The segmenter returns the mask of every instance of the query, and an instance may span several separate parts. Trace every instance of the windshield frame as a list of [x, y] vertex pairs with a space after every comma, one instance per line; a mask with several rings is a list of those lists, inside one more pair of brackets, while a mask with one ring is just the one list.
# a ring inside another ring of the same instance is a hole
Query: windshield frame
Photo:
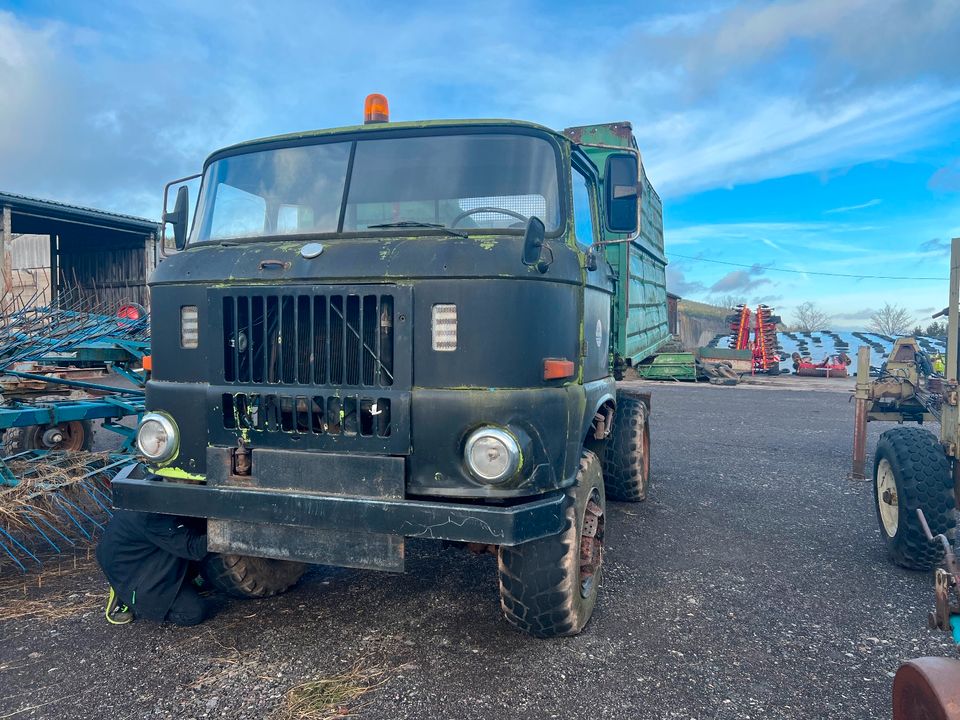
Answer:
[[[568, 163], [564, 162], [565, 154], [561, 147], [561, 138], [548, 131], [525, 125], [468, 124], [464, 125], [440, 125], [417, 128], [389, 128], [366, 129], [320, 135], [296, 136], [230, 147], [211, 154], [204, 163], [201, 175], [201, 181], [186, 247], [262, 242], [295, 241], [310, 239], [338, 239], [446, 235], [446, 229], [423, 227], [383, 228], [341, 232], [280, 233], [201, 240], [193, 241], [202, 201], [206, 190], [207, 171], [212, 163], [226, 158], [285, 148], [340, 143], [357, 143], [366, 140], [380, 140], [394, 138], [489, 134], [532, 136], [548, 142], [555, 154], [559, 219], [557, 228], [544, 234], [548, 239], [565, 236], [570, 221], [569, 198], [570, 177]], [[457, 228], [456, 232], [478, 237], [497, 235], [523, 235], [525, 230], [521, 228]], [[345, 179], [341, 215], [345, 205], [346, 192], [349, 188], [353, 170], [354, 145], [350, 152], [350, 162]]]

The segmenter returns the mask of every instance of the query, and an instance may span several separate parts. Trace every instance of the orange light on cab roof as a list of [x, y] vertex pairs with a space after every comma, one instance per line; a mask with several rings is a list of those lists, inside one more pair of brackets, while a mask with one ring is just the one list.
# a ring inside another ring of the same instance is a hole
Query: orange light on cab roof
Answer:
[[364, 111], [364, 124], [379, 123], [384, 123], [389, 122], [389, 110], [387, 98], [383, 95], [378, 93], [372, 93], [367, 96], [365, 100]]
[[544, 359], [544, 380], [559, 379], [573, 376], [575, 371], [575, 364], [571, 361], [563, 359]]

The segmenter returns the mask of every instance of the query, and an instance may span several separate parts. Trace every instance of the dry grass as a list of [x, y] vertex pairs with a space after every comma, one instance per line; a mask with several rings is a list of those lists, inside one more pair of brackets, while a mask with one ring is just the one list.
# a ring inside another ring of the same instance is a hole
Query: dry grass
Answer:
[[105, 606], [106, 598], [105, 587], [87, 588], [87, 577], [96, 571], [96, 564], [88, 551], [87, 556], [74, 556], [71, 562], [64, 562], [57, 568], [47, 567], [43, 572], [33, 575], [6, 579], [0, 583], [0, 622], [27, 619], [45, 622], [57, 622]]
[[21, 460], [9, 460], [7, 465], [19, 482], [16, 486], [0, 489], [0, 525], [10, 530], [34, 530], [27, 518], [27, 514], [35, 516], [56, 526], [63, 524], [63, 511], [58, 502], [58, 495], [86, 510], [98, 512], [99, 508], [90, 497], [90, 492], [96, 492], [101, 502], [109, 502], [108, 478], [99, 473], [86, 478], [93, 470], [101, 468], [110, 462], [108, 453], [75, 452], [63, 454], [52, 454], [46, 459], [29, 462]]
[[0, 577], [8, 568], [18, 574], [27, 570], [33, 573], [58, 560], [58, 554], [88, 550], [91, 538], [96, 536], [108, 518], [107, 509], [111, 502], [109, 480], [116, 468], [102, 470], [112, 460], [108, 453], [72, 453], [53, 453], [33, 461], [10, 460], [5, 463], [19, 481], [15, 487], [0, 487]]
[[286, 693], [283, 704], [276, 716], [276, 720], [335, 720], [352, 717], [364, 707], [364, 703], [357, 703], [370, 691], [385, 684], [388, 680], [386, 669], [365, 667], [362, 661], [358, 661], [350, 670], [331, 677], [313, 679], [293, 687]]

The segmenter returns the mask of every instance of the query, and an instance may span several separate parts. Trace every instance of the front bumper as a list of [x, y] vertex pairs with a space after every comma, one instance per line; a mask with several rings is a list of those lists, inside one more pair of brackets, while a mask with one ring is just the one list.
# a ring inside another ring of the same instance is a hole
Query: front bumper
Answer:
[[149, 474], [141, 464], [135, 463], [124, 468], [112, 482], [114, 506], [121, 509], [267, 525], [299, 526], [318, 530], [376, 534], [512, 546], [562, 532], [564, 524], [565, 493], [557, 491], [508, 506], [324, 494], [286, 489], [254, 488], [174, 482]]

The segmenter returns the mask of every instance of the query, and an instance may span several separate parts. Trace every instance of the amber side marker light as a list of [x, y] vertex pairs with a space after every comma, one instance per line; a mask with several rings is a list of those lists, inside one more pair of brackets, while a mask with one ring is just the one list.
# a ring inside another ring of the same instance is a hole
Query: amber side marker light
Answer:
[[385, 123], [389, 122], [389, 108], [387, 98], [383, 95], [378, 93], [368, 94], [365, 100], [364, 109], [364, 124], [379, 123]]
[[545, 359], [544, 364], [544, 379], [548, 380], [564, 378], [573, 376], [575, 371], [575, 366], [573, 362], [563, 359]]

